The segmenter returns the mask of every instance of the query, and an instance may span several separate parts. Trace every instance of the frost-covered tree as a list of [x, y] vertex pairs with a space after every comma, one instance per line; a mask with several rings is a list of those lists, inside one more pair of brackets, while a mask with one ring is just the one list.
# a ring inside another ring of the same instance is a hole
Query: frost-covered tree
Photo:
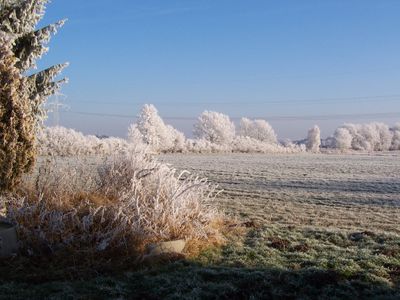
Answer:
[[277, 144], [277, 136], [274, 131], [271, 125], [267, 121], [263, 120], [251, 120], [247, 118], [242, 118], [240, 121], [239, 136], [247, 137], [271, 144]]
[[182, 151], [185, 143], [185, 138], [183, 134], [169, 125], [166, 125], [159, 115], [157, 110], [154, 105], [145, 104], [143, 107], [137, 119], [137, 123], [132, 125], [129, 130], [128, 134], [130, 141], [136, 140], [141, 138], [143, 143], [150, 146], [153, 151]]
[[386, 151], [390, 149], [393, 135], [390, 129], [386, 124], [380, 123], [373, 123], [374, 126], [379, 135], [379, 143], [375, 146], [375, 150], [378, 151]]
[[[42, 57], [49, 49], [46, 45], [50, 42], [51, 35], [56, 33], [58, 29], [64, 24], [65, 20], [36, 29], [37, 25], [44, 15], [46, 6], [49, 0], [0, 0], [0, 30], [8, 34], [12, 40], [12, 51], [16, 58], [15, 67], [20, 70], [21, 74], [25, 74], [29, 71], [36, 68], [36, 61]], [[29, 72], [30, 75], [26, 75], [26, 88], [37, 126], [45, 116], [45, 112], [42, 105], [49, 96], [54, 94], [66, 80], [53, 81], [68, 64], [58, 64], [36, 73]]]
[[163, 121], [159, 115], [157, 110], [152, 104], [148, 105], [144, 105], [139, 114], [137, 120], [137, 128], [141, 134], [143, 139], [143, 142], [151, 147], [153, 150], [158, 151], [162, 147], [170, 146], [168, 145], [171, 141], [168, 141], [168, 132], [166, 127]]
[[392, 133], [392, 140], [390, 148], [390, 150], [400, 150], [400, 123], [398, 123], [394, 125], [390, 130]]
[[307, 150], [311, 152], [319, 152], [321, 143], [320, 130], [318, 126], [316, 125], [308, 131], [307, 141], [306, 146]]
[[219, 144], [223, 145], [230, 144], [235, 136], [235, 126], [228, 116], [221, 113], [210, 111], [204, 111], [199, 117], [197, 122], [194, 127], [194, 133], [195, 137], [200, 139], [204, 139], [212, 143]]
[[63, 81], [52, 81], [66, 65], [57, 65], [37, 73], [32, 74], [31, 69], [37, 66], [35, 62], [48, 50], [44, 45], [49, 42], [50, 36], [63, 22], [47, 26], [41, 29], [35, 30], [38, 23], [43, 16], [47, 0], [0, 0], [0, 77], [0, 167], [0, 189], [5, 190], [11, 190], [17, 185], [22, 174], [31, 170], [36, 156], [35, 147], [35, 136], [41, 122], [45, 115], [42, 105], [47, 97], [55, 92]]
[[347, 150], [352, 148], [352, 136], [349, 131], [348, 129], [340, 127], [335, 130], [334, 137], [334, 144], [335, 148], [342, 150]]
[[[386, 124], [374, 122], [367, 124], [346, 124], [340, 127], [338, 130], [341, 128], [346, 130], [350, 134], [351, 138], [351, 147], [353, 150], [376, 151], [385, 151], [390, 149], [392, 144], [393, 133]], [[344, 134], [343, 130], [339, 131]]]
[[183, 152], [185, 149], [185, 143], [186, 139], [183, 133], [179, 131], [170, 125], [165, 125], [167, 126], [167, 130], [172, 140], [172, 148], [170, 149], [169, 150], [173, 152]]
[[133, 144], [138, 144], [143, 143], [143, 139], [144, 139], [142, 134], [138, 128], [137, 124], [133, 123], [128, 128], [128, 142], [132, 143]]
[[2, 191], [7, 190], [12, 190], [18, 183], [23, 173], [29, 171], [33, 165], [35, 156], [34, 139], [34, 122], [28, 95], [26, 91], [26, 81], [15, 66], [17, 60], [11, 50], [12, 45], [10, 36], [4, 32], [0, 31], [0, 188]]

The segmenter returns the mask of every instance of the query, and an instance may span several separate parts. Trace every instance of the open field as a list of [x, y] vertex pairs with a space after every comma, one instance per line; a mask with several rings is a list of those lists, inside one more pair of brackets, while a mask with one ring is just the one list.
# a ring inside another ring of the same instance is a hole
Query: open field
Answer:
[[162, 160], [171, 164], [178, 169], [184, 169], [208, 178], [212, 182], [218, 184], [224, 191], [218, 199], [218, 206], [228, 212], [245, 218], [268, 224], [304, 227], [352, 230], [370, 230], [400, 234], [400, 153], [388, 153], [381, 155], [312, 155], [308, 154], [290, 155], [230, 155], [226, 156], [216, 155], [171, 155], [163, 156]]
[[197, 259], [172, 262], [162, 266], [145, 267], [141, 270], [119, 273], [101, 273], [91, 278], [79, 278], [49, 280], [36, 278], [35, 282], [30, 281], [30, 277], [8, 280], [6, 274], [1, 276], [0, 294], [1, 298], [42, 298], [49, 295], [54, 298], [82, 298], [175, 299], [179, 298], [200, 299], [263, 299], [268, 298], [283, 299], [308, 298], [335, 299], [361, 298], [398, 299], [400, 294], [400, 155], [396, 152], [371, 155], [364, 154], [350, 155], [309, 154], [293, 155], [164, 155], [159, 158], [179, 169], [186, 169], [200, 176], [204, 176], [224, 190], [216, 199], [215, 205], [243, 225], [238, 230], [232, 229], [232, 234], [227, 236], [227, 245], [221, 248], [211, 248], [201, 254]]

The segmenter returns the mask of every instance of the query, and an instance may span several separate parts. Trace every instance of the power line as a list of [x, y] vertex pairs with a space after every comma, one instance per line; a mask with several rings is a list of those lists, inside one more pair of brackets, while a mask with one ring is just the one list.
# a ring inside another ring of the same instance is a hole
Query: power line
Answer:
[[[400, 101], [400, 94], [396, 94], [392, 95], [368, 96], [345, 97], [339, 98], [323, 98], [301, 99], [292, 99], [270, 100], [255, 102], [250, 101], [246, 102], [240, 101], [237, 102], [233, 101], [228, 101], [226, 102], [222, 101], [200, 102], [171, 101], [165, 102], [155, 102], [154, 104], [157, 106], [168, 106], [175, 105], [184, 106], [219, 105], [251, 105], [274, 104], [301, 104], [301, 105], [309, 103], [312, 104], [318, 103], [319, 104], [335, 104], [339, 102], [345, 102], [352, 101], [356, 103], [363, 102], [375, 102], [376, 100], [385, 101]], [[131, 103], [120, 101], [105, 102], [97, 101], [82, 101], [75, 104], [88, 104], [111, 105], [126, 106], [143, 105], [150, 102], [131, 102]]]
[[[309, 121], [313, 120], [317, 121], [326, 120], [337, 120], [358, 119], [385, 118], [400, 118], [400, 112], [388, 112], [386, 113], [375, 113], [353, 114], [337, 114], [319, 115], [297, 116], [277, 116], [255, 117], [251, 117], [251, 119], [264, 119], [270, 121]], [[101, 113], [96, 113], [73, 111], [66, 111], [65, 113], [92, 116], [105, 117], [120, 118], [135, 119], [138, 117], [134, 115], [113, 114]], [[183, 117], [165, 116], [167, 117], [161, 117], [165, 120], [180, 121], [195, 121], [199, 118], [195, 117]], [[230, 117], [230, 119], [235, 120], [240, 120], [242, 117]]]

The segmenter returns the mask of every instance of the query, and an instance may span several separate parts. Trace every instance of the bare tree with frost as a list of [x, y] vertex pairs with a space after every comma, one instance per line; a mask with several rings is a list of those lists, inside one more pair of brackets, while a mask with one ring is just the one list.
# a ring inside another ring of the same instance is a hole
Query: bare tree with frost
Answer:
[[308, 131], [307, 143], [306, 144], [307, 150], [311, 152], [315, 152], [315, 153], [320, 151], [321, 140], [320, 131], [319, 127], [316, 125]]

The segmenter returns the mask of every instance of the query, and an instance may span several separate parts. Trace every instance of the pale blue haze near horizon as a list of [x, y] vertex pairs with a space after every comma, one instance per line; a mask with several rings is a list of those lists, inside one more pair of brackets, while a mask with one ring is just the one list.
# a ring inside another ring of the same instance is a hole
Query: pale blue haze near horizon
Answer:
[[[71, 65], [63, 74], [71, 80], [61, 91], [67, 96], [65, 102], [70, 108], [60, 113], [60, 124], [86, 133], [125, 136], [128, 124], [133, 121], [143, 103], [153, 103], [167, 122], [190, 135], [192, 122], [204, 109], [219, 111], [234, 117], [267, 117], [281, 138], [299, 139], [305, 136], [307, 129], [316, 124], [320, 125], [324, 137], [332, 134], [335, 127], [345, 122], [383, 121], [391, 125], [400, 121], [400, 49], [400, 1], [396, 0], [291, 0], [274, 1], [214, 0], [157, 0], [136, 1], [128, 0], [51, 0], [42, 25], [64, 18], [70, 19], [51, 41], [50, 52], [40, 61], [39, 68], [67, 61]], [[292, 116], [294, 120], [283, 120], [282, 116]], [[53, 124], [51, 113], [47, 124]], [[379, 113], [392, 113], [386, 116]]]

